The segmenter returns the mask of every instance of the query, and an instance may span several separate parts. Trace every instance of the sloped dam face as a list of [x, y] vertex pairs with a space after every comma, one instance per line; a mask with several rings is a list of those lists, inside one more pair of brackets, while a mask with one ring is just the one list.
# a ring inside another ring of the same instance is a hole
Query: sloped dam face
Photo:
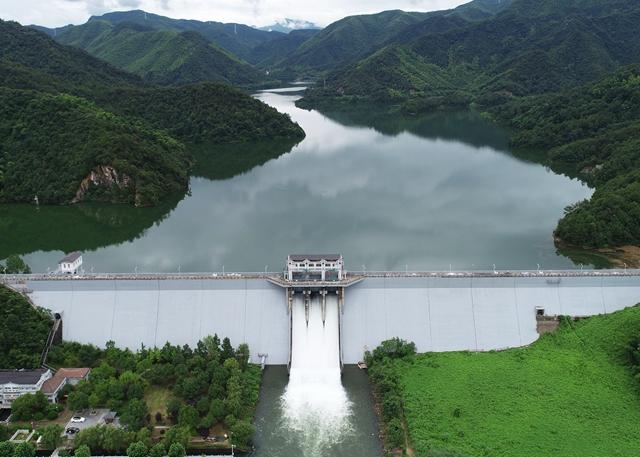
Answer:
[[[525, 275], [491, 277], [451, 276], [368, 278], [346, 289], [343, 308], [338, 314], [340, 326], [342, 363], [353, 364], [362, 359], [365, 350], [374, 348], [385, 339], [398, 337], [415, 342], [419, 351], [490, 350], [527, 345], [537, 339], [535, 311], [541, 308], [545, 314], [583, 316], [609, 313], [640, 302], [640, 275], [604, 273], [559, 276]], [[302, 357], [296, 352], [312, 344], [298, 333], [298, 324], [291, 328], [292, 317], [298, 318], [298, 301], [290, 314], [284, 290], [263, 279], [191, 279], [187, 277], [175, 280], [31, 280], [25, 284], [35, 304], [63, 315], [63, 339], [102, 346], [111, 339], [120, 347], [161, 346], [166, 342], [192, 345], [205, 336], [215, 333], [229, 337], [234, 345], [246, 342], [250, 345], [253, 362], [260, 362], [259, 354], [267, 354], [266, 363], [270, 365], [302, 364]], [[290, 349], [292, 337], [297, 338], [292, 353]], [[311, 314], [315, 313], [317, 306], [311, 306]], [[309, 333], [314, 331], [310, 321]]]

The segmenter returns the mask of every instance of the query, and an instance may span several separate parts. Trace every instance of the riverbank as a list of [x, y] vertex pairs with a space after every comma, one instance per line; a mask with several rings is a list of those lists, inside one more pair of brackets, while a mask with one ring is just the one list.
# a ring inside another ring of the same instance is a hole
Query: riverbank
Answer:
[[610, 455], [613, 448], [619, 456], [636, 456], [640, 433], [637, 424], [640, 419], [640, 398], [637, 384], [627, 363], [626, 348], [635, 334], [640, 334], [640, 306], [606, 316], [599, 316], [577, 322], [564, 320], [558, 331], [542, 336], [539, 341], [529, 347], [498, 352], [480, 353], [459, 352], [422, 354], [397, 364], [401, 397], [412, 443], [418, 455], [431, 455], [437, 451], [466, 456], [487, 455], [515, 456], [530, 455], [553, 455], [557, 457]]

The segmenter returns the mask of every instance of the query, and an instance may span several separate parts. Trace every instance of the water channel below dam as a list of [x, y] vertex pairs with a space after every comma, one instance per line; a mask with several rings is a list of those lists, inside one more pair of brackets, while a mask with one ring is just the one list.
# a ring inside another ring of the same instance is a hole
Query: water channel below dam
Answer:
[[256, 456], [309, 457], [377, 457], [380, 453], [377, 424], [368, 379], [357, 367], [347, 366], [341, 374], [340, 359], [340, 333], [337, 296], [329, 296], [326, 301], [326, 307], [322, 307], [318, 296], [312, 298], [307, 310], [300, 295], [294, 299], [292, 308], [291, 363], [289, 375], [280, 367], [268, 367], [264, 374], [262, 392], [255, 422], [257, 431], [255, 439]]

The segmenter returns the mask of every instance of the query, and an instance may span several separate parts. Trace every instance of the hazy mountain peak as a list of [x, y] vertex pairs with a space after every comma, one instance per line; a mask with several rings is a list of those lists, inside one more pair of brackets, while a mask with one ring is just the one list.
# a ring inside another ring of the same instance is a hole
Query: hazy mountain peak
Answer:
[[288, 33], [294, 30], [305, 29], [319, 29], [322, 28], [313, 23], [305, 20], [285, 18], [271, 25], [259, 28], [260, 30], [271, 31], [275, 31], [284, 33]]

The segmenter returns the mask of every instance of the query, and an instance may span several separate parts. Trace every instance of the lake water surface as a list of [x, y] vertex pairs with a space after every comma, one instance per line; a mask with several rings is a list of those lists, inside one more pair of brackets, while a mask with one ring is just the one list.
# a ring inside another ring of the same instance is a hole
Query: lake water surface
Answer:
[[[84, 250], [85, 269], [98, 272], [163, 271], [251, 271], [280, 271], [289, 252], [342, 253], [350, 270], [428, 270], [496, 268], [572, 268], [571, 260], [556, 253], [551, 234], [565, 206], [590, 196], [592, 191], [581, 183], [556, 174], [539, 165], [518, 160], [509, 152], [506, 132], [470, 113], [445, 113], [427, 116], [404, 117], [373, 108], [341, 113], [306, 111], [295, 107], [294, 102], [301, 95], [287, 91], [259, 93], [256, 97], [288, 114], [304, 128], [307, 137], [281, 156], [277, 146], [251, 145], [200, 149], [200, 162], [191, 181], [189, 195], [170, 200], [156, 208], [146, 209], [104, 205], [87, 205], [38, 209], [31, 205], [0, 205], [0, 258], [12, 253], [26, 254], [26, 260], [36, 272], [54, 268], [64, 251]], [[236, 177], [223, 165], [230, 160], [240, 161], [258, 155], [262, 164]]]

